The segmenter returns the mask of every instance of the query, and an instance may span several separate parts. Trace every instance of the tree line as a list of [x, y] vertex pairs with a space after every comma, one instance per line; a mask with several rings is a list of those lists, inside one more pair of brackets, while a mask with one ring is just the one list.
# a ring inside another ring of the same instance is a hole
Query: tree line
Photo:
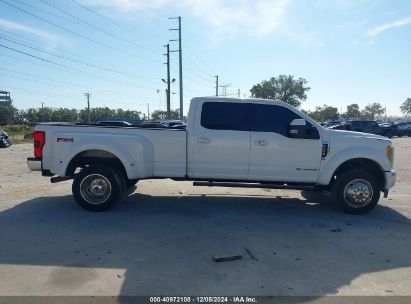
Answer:
[[321, 122], [329, 120], [336, 120], [342, 117], [347, 120], [359, 119], [364, 120], [373, 120], [385, 114], [385, 108], [379, 103], [370, 103], [361, 110], [358, 104], [352, 104], [347, 106], [347, 110], [343, 113], [339, 113], [338, 108], [332, 106], [326, 105], [321, 106], [323, 107], [316, 107], [314, 111], [304, 111], [306, 114], [315, 120]]
[[[279, 75], [281, 76], [271, 78], [253, 86], [250, 91], [253, 97], [257, 98], [272, 99], [283, 101], [295, 107], [300, 107], [302, 102], [307, 99], [307, 92], [311, 89], [307, 85], [307, 80], [303, 78], [294, 79], [294, 76], [288, 75]], [[377, 102], [370, 103], [361, 110], [358, 104], [352, 104], [348, 106], [346, 112], [342, 113], [339, 113], [338, 108], [329, 105], [317, 106], [314, 111], [302, 111], [304, 112], [315, 120], [320, 122], [328, 120], [335, 120], [342, 116], [346, 119], [358, 119], [373, 120], [385, 114], [385, 110], [381, 104]], [[407, 98], [400, 107], [401, 112], [408, 117], [411, 116], [411, 98]]]
[[[66, 108], [52, 108], [48, 107], [40, 108], [30, 108], [26, 110], [17, 109], [12, 106], [0, 108], [0, 122], [4, 124], [21, 124], [29, 122], [33, 123], [42, 122], [84, 122], [88, 121], [88, 116], [89, 114], [88, 109], [81, 109], [81, 110]], [[90, 119], [92, 123], [100, 120], [114, 118], [134, 119], [138, 120], [141, 119], [141, 112], [132, 110], [115, 109], [111, 109], [107, 107], [90, 108]]]
[[[58, 121], [65, 122], [88, 121], [88, 109], [51, 108], [47, 107], [43, 108], [32, 108], [25, 110], [21, 110], [17, 109], [11, 104], [4, 105], [0, 104], [0, 123], [4, 124], [34, 122], [32, 123]], [[303, 101], [307, 100], [307, 92], [311, 89], [307, 85], [307, 80], [303, 78], [296, 79], [290, 75], [279, 75], [281, 76], [271, 78], [253, 86], [250, 90], [252, 97], [279, 100], [290, 104], [295, 107], [300, 107]], [[303, 111], [317, 121], [333, 120], [342, 116], [347, 119], [374, 119], [383, 115], [386, 111], [380, 103], [375, 102], [369, 104], [362, 109], [356, 104], [348, 105], [345, 113], [339, 113], [338, 108], [329, 105], [317, 106], [314, 111]], [[107, 107], [99, 107], [90, 109], [90, 120], [94, 122], [105, 119], [115, 118], [132, 119], [142, 119], [142, 113], [138, 111], [118, 109], [111, 109]], [[411, 116], [411, 98], [407, 98], [400, 107], [401, 112], [407, 116]], [[150, 118], [153, 120], [160, 120], [167, 119], [167, 111], [157, 110], [151, 113]], [[171, 119], [178, 119], [179, 109], [171, 111]]]

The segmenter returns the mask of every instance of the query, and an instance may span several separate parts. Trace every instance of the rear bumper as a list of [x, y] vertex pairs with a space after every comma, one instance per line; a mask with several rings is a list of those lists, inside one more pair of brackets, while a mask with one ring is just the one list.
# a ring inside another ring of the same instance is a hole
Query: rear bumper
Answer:
[[396, 179], [396, 173], [394, 169], [390, 170], [392, 171], [383, 172], [385, 173], [385, 182], [386, 180], [385, 189], [383, 190], [387, 190], [391, 188], [395, 185]]
[[32, 171], [42, 171], [42, 162], [41, 158], [27, 158], [27, 162], [28, 168]]

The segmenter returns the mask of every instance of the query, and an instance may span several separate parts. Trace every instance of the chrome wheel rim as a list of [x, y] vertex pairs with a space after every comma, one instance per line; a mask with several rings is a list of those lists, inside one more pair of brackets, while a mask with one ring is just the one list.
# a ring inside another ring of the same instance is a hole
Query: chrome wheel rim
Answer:
[[344, 198], [346, 203], [350, 206], [356, 208], [360, 208], [366, 206], [371, 200], [373, 196], [373, 189], [371, 184], [367, 181], [363, 179], [355, 179], [348, 183], [345, 188], [344, 193]]
[[112, 190], [111, 184], [107, 178], [99, 174], [92, 174], [87, 176], [81, 181], [80, 186], [80, 192], [83, 199], [89, 203], [95, 205], [102, 204], [106, 202], [109, 198], [111, 194]]

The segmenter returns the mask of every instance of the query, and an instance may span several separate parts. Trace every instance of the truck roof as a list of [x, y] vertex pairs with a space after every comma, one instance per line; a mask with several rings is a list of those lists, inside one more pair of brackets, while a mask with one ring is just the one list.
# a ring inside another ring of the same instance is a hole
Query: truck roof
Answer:
[[246, 102], [255, 103], [274, 104], [272, 103], [279, 105], [288, 106], [292, 107], [292, 106], [284, 102], [277, 100], [272, 99], [252, 98], [241, 99], [229, 97], [209, 96], [207, 97], [196, 97], [191, 100], [193, 102], [207, 101], [208, 102], [220, 102], [224, 101], [229, 102]]

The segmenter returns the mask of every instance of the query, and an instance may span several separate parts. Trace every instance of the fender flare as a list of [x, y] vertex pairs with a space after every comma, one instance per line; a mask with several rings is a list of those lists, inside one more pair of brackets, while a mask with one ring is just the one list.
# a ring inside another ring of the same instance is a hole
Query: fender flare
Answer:
[[[68, 150], [66, 154], [61, 157], [62, 160], [68, 160], [60, 164], [64, 167], [60, 169], [66, 174], [70, 164], [78, 155], [84, 152], [92, 150], [97, 150], [107, 152], [113, 155], [118, 159], [119, 159], [124, 168], [128, 178], [138, 178], [153, 174], [154, 170], [153, 165], [153, 148], [151, 143], [141, 136], [142, 141], [129, 141], [126, 146], [120, 142], [111, 139], [109, 145], [101, 144], [100, 140], [86, 139], [82, 139], [76, 142], [75, 146]], [[139, 155], [140, 159], [136, 160], [136, 155]]]
[[384, 162], [381, 154], [377, 153], [372, 149], [361, 147], [363, 148], [354, 148], [342, 151], [334, 155], [328, 160], [326, 162], [321, 170], [318, 178], [317, 183], [321, 185], [329, 185], [334, 174], [337, 169], [343, 164], [348, 161], [356, 159], [367, 159], [374, 162], [380, 167], [383, 172], [389, 170], [390, 164], [388, 159]]

